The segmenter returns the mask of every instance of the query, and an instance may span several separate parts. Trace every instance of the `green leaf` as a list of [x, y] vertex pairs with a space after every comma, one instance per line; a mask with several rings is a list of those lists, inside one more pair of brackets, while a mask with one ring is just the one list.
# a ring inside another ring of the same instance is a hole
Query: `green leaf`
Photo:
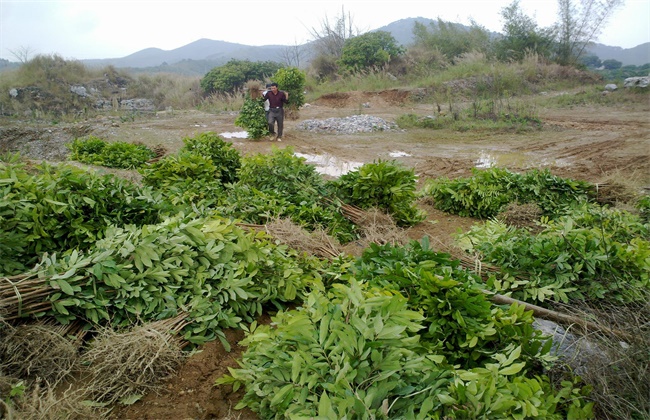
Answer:
[[515, 374], [521, 371], [525, 365], [527, 363], [523, 362], [519, 362], [521, 363], [515, 363], [499, 370], [499, 373], [503, 375], [510, 375]]
[[291, 378], [292, 382], [296, 383], [298, 380], [300, 374], [303, 361], [302, 357], [298, 354], [296, 353], [293, 358], [292, 365], [292, 369]]
[[318, 413], [320, 417], [327, 419], [337, 419], [338, 415], [337, 414], [332, 406], [330, 399], [326, 391], [324, 391], [320, 398], [318, 406]]
[[132, 394], [122, 397], [119, 401], [120, 403], [124, 405], [131, 405], [140, 400], [143, 396], [143, 394]]
[[288, 399], [292, 398], [294, 384], [288, 384], [281, 388], [271, 399], [269, 403], [271, 407], [278, 405], [283, 405], [285, 399]]
[[62, 279], [55, 282], [60, 287], [61, 291], [62, 291], [68, 295], [74, 295], [74, 291], [72, 287], [69, 283]]

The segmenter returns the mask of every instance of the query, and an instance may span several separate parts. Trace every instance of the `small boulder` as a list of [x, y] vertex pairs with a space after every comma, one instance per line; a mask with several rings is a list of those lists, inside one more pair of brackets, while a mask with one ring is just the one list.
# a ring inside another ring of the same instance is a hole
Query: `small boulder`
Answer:
[[632, 87], [636, 87], [647, 88], [650, 83], [650, 76], [643, 76], [641, 77], [630, 77], [625, 79], [624, 82], [624, 87], [628, 88]]

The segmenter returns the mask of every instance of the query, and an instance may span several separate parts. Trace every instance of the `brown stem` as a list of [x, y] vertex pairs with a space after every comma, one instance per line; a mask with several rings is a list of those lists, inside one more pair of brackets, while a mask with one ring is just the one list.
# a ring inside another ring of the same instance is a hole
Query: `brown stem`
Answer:
[[635, 337], [627, 333], [609, 328], [581, 318], [574, 316], [557, 312], [502, 295], [495, 294], [490, 296], [493, 303], [509, 305], [516, 303], [524, 306], [527, 311], [533, 311], [533, 314], [537, 317], [563, 324], [575, 324], [587, 329], [601, 331], [611, 336], [615, 336], [630, 342], [635, 341]]

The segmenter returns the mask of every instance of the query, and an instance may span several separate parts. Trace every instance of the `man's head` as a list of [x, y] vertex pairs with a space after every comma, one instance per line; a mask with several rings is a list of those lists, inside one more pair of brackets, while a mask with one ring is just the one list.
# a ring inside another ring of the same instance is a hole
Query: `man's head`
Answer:
[[278, 89], [278, 84], [274, 82], [270, 85], [271, 90], [273, 93], [277, 93]]

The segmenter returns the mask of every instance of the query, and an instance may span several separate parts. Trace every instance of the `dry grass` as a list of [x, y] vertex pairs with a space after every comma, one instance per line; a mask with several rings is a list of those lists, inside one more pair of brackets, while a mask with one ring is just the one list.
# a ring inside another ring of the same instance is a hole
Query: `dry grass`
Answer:
[[202, 99], [198, 107], [201, 110], [207, 112], [235, 111], [239, 111], [242, 107], [244, 103], [244, 97], [240, 94], [218, 93], [214, 93]]

